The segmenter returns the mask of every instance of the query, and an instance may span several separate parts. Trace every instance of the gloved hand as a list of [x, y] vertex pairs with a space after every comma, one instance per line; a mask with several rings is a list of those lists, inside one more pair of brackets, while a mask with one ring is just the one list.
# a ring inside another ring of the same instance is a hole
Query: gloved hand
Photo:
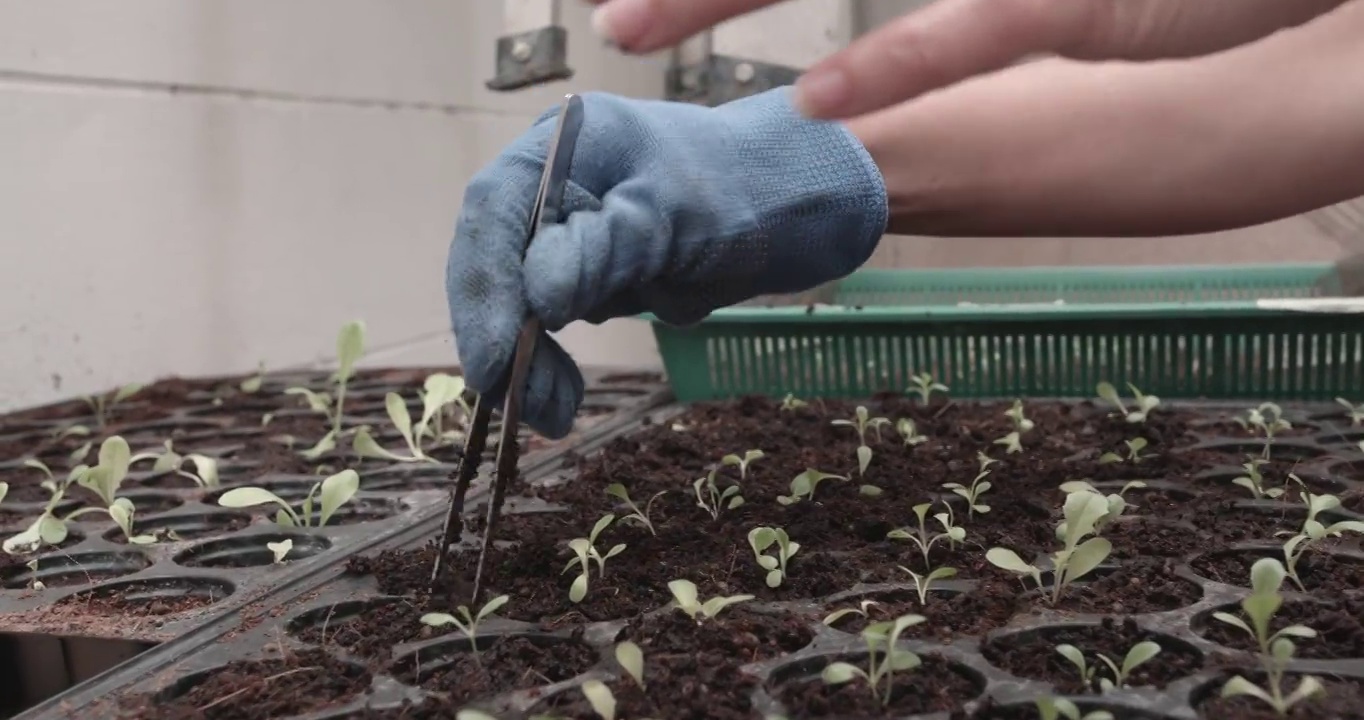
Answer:
[[[866, 150], [842, 125], [805, 120], [793, 109], [785, 87], [714, 108], [593, 93], [583, 94], [583, 121], [565, 194], [566, 223], [542, 229], [521, 261], [529, 233], [528, 222], [557, 116], [548, 112], [472, 179], [467, 189], [447, 265], [446, 288], [455, 338], [467, 385], [499, 403], [503, 395], [518, 332], [527, 312], [535, 313], [551, 333], [580, 318], [595, 323], [650, 311], [668, 324], [695, 324], [714, 310], [761, 295], [800, 292], [849, 274], [868, 259], [886, 227], [887, 201], [882, 177]], [[524, 397], [523, 418], [536, 431], [554, 439], [568, 434], [583, 396], [583, 377], [571, 358], [547, 334], [538, 341]]]

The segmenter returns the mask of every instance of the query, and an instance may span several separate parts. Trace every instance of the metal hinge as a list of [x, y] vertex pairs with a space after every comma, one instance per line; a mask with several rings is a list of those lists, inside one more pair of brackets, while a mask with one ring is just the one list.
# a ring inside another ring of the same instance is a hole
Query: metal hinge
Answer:
[[506, 92], [544, 83], [569, 79], [575, 73], [567, 66], [567, 30], [559, 26], [550, 26], [526, 32], [499, 37], [496, 47], [496, 76], [485, 83], [487, 88], [494, 91]]
[[794, 83], [802, 71], [795, 68], [722, 55], [710, 55], [704, 62], [669, 68], [666, 84], [666, 97], [670, 100], [706, 105], [712, 107]]

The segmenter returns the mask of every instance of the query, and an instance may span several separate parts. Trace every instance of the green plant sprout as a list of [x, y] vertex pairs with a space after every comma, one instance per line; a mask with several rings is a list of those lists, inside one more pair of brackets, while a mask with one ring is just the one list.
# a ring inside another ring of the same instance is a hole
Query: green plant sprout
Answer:
[[856, 451], [859, 476], [864, 476], [867, 468], [873, 458], [873, 452], [867, 441], [867, 430], [870, 429], [874, 431], [878, 443], [882, 441], [881, 426], [891, 424], [889, 420], [883, 417], [870, 417], [867, 408], [863, 406], [858, 406], [855, 411], [855, 416], [853, 420], [833, 419], [832, 424], [836, 426], [849, 426], [855, 429], [859, 437], [859, 445]]
[[361, 321], [352, 321], [341, 327], [336, 340], [336, 349], [338, 368], [329, 380], [335, 385], [335, 392], [317, 392], [305, 387], [291, 387], [284, 391], [286, 395], [301, 395], [312, 411], [323, 414], [331, 426], [329, 431], [311, 448], [302, 452], [306, 459], [315, 459], [335, 449], [342, 435], [342, 424], [344, 416], [344, 403], [349, 381], [354, 374], [355, 364], [363, 354], [365, 341], [365, 324]]
[[1352, 520], [1341, 520], [1327, 526], [1316, 518], [1320, 512], [1334, 509], [1340, 506], [1340, 500], [1332, 495], [1310, 495], [1308, 502], [1308, 516], [1299, 532], [1288, 539], [1283, 547], [1284, 565], [1286, 574], [1301, 591], [1307, 591], [1298, 573], [1298, 564], [1312, 546], [1328, 538], [1339, 537], [1345, 533], [1364, 533], [1364, 522]]
[[468, 641], [476, 662], [479, 658], [476, 637], [478, 626], [484, 619], [508, 603], [510, 598], [506, 595], [501, 595], [491, 599], [474, 614], [467, 605], [462, 605], [456, 608], [459, 618], [452, 614], [440, 613], [426, 613], [419, 619], [422, 624], [432, 627], [439, 628], [454, 624]]
[[914, 447], [928, 440], [927, 436], [919, 434], [915, 421], [909, 418], [902, 418], [896, 424], [896, 429], [906, 447]]
[[1056, 605], [1067, 587], [1099, 566], [1110, 554], [1112, 547], [1109, 540], [1097, 536], [1084, 539], [1094, 532], [1096, 523], [1108, 513], [1107, 499], [1100, 494], [1082, 490], [1067, 495], [1063, 509], [1065, 527], [1063, 545], [1052, 557], [1052, 587], [1049, 591], [1042, 582], [1041, 569], [1023, 561], [1014, 551], [1000, 547], [991, 548], [986, 555], [987, 561], [1008, 572], [1032, 578], [1052, 606]]
[[254, 394], [260, 391], [263, 385], [265, 374], [265, 363], [262, 361], [258, 363], [256, 374], [245, 379], [240, 382], [238, 387], [241, 392], [247, 394]]
[[293, 547], [293, 540], [287, 538], [277, 542], [267, 542], [266, 546], [272, 553], [274, 564], [281, 564], [286, 558]]
[[1147, 457], [1140, 452], [1148, 446], [1148, 441], [1140, 436], [1129, 440], [1123, 440], [1127, 450], [1126, 456], [1113, 452], [1108, 452], [1101, 455], [1098, 461], [1101, 464], [1108, 464], [1121, 463], [1125, 461], [1134, 464], [1138, 464]]
[[[1110, 493], [1105, 496], [1107, 504], [1107, 512], [1095, 523], [1094, 535], [1101, 535], [1104, 529], [1119, 518], [1129, 508], [1137, 507], [1126, 500], [1125, 495], [1129, 490], [1148, 487], [1146, 483], [1140, 480], [1127, 481], [1117, 493]], [[1067, 494], [1084, 491], [1103, 495], [1098, 489], [1083, 479], [1064, 483], [1058, 489]], [[1066, 525], [1064, 521], [1057, 526], [1057, 539], [1064, 539], [1066, 532]]]
[[0, 504], [3, 504], [3, 500], [7, 495], [9, 487], [7, 482], [0, 482]]
[[927, 597], [933, 583], [938, 580], [944, 580], [956, 576], [957, 572], [953, 567], [941, 567], [933, 569], [923, 575], [918, 574], [904, 566], [898, 566], [900, 570], [910, 575], [914, 582], [918, 598], [921, 606], [926, 605]]
[[1020, 453], [1024, 450], [1021, 441], [1022, 435], [1030, 431], [1035, 427], [1035, 423], [1024, 415], [1024, 406], [1022, 400], [1015, 400], [1012, 407], [1004, 413], [1011, 421], [1013, 425], [1013, 430], [1005, 436], [994, 441], [994, 444], [1003, 445], [1006, 449], [1006, 454]]
[[1224, 684], [1220, 695], [1225, 698], [1244, 695], [1256, 698], [1271, 706], [1280, 717], [1286, 717], [1295, 705], [1324, 692], [1324, 685], [1315, 676], [1304, 676], [1292, 692], [1285, 695], [1284, 681], [1287, 667], [1296, 649], [1293, 638], [1316, 638], [1315, 630], [1302, 625], [1291, 625], [1270, 633], [1270, 626], [1273, 618], [1284, 602], [1280, 590], [1287, 571], [1275, 558], [1261, 558], [1251, 568], [1252, 593], [1239, 603], [1249, 622], [1225, 612], [1215, 612], [1213, 618], [1247, 633], [1256, 642], [1269, 689], [1265, 690], [1237, 674]]
[[1255, 408], [1250, 409], [1245, 417], [1237, 416], [1233, 418], [1242, 428], [1248, 431], [1256, 430], [1264, 436], [1267, 442], [1271, 442], [1278, 432], [1285, 431], [1292, 429], [1291, 423], [1283, 419], [1281, 407], [1274, 403], [1266, 402]]
[[274, 503], [279, 506], [274, 518], [276, 525], [288, 527], [314, 527], [314, 505], [318, 508], [315, 527], [325, 527], [336, 511], [352, 499], [359, 489], [359, 477], [356, 471], [348, 469], [332, 475], [313, 485], [297, 512], [288, 502], [272, 492], [263, 488], [251, 486], [232, 488], [219, 497], [218, 505], [229, 508], [242, 508]]
[[621, 521], [632, 520], [642, 525], [653, 535], [658, 535], [649, 516], [653, 503], [660, 497], [666, 494], [666, 490], [657, 492], [649, 499], [643, 511], [632, 501], [626, 488], [621, 483], [614, 483], [605, 489], [605, 493], [620, 500], [629, 507], [631, 513], [621, 518]]
[[[146, 452], [133, 455], [130, 460], [130, 464], [135, 464], [149, 460], [153, 461], [152, 473], [157, 475], [171, 473], [192, 480], [202, 488], [213, 488], [219, 485], [218, 463], [216, 459], [199, 454], [181, 455], [173, 449], [173, 441], [168, 439], [163, 444], [163, 450], [159, 452]], [[189, 472], [183, 469], [187, 461], [194, 467], [194, 472]]]
[[712, 620], [727, 607], [754, 599], [754, 595], [717, 596], [703, 602], [699, 600], [698, 588], [690, 581], [683, 579], [668, 582], [668, 587], [679, 610], [685, 613], [699, 624], [707, 620]]
[[90, 428], [81, 424], [71, 424], [73, 425], [60, 426], [56, 428], [51, 432], [50, 437], [52, 440], [57, 441], [74, 436], [88, 436], [91, 432]]
[[408, 407], [399, 394], [392, 392], [386, 393], [385, 404], [387, 415], [404, 440], [410, 453], [406, 456], [400, 455], [381, 447], [365, 427], [358, 428], [352, 443], [353, 450], [358, 457], [384, 459], [400, 462], [438, 462], [423, 450], [423, 443], [430, 437], [432, 450], [448, 438], [441, 438], [442, 432], [435, 424], [442, 415], [445, 408], [461, 401], [465, 386], [462, 378], [440, 373], [427, 377], [422, 395], [423, 409], [421, 417], [414, 426]]
[[787, 393], [782, 400], [780, 407], [780, 411], [792, 411], [801, 408], [807, 407], [809, 403], [796, 397], [793, 393]]
[[1137, 424], [1146, 422], [1150, 412], [1160, 405], [1160, 397], [1153, 395], [1144, 394], [1134, 385], [1128, 382], [1127, 387], [1132, 391], [1134, 399], [1134, 406], [1130, 408], [1126, 405], [1114, 386], [1107, 381], [1096, 384], [1096, 394], [1103, 400], [1113, 406], [1119, 411], [1113, 415], [1122, 417], [1129, 423]]
[[1245, 475], [1239, 476], [1233, 479], [1233, 484], [1249, 489], [1255, 499], [1276, 499], [1283, 495], [1286, 490], [1276, 487], [1267, 487], [1259, 468], [1269, 462], [1262, 457], [1248, 456], [1248, 461], [1241, 466], [1245, 471]]
[[838, 480], [848, 480], [846, 476], [836, 475], [823, 472], [810, 468], [792, 479], [789, 487], [790, 495], [776, 497], [779, 504], [790, 505], [802, 500], [813, 501], [816, 490], [820, 482], [831, 479]]
[[[1153, 641], [1141, 641], [1132, 646], [1126, 654], [1121, 665], [1102, 653], [1095, 654], [1101, 664], [1089, 665], [1083, 652], [1072, 644], [1061, 644], [1056, 646], [1055, 651], [1076, 667], [1084, 684], [1092, 689], [1096, 682], [1100, 691], [1106, 693], [1125, 686], [1133, 671], [1148, 662], [1161, 652], [1161, 647]], [[1112, 677], [1101, 677], [1097, 672], [1105, 665]]]
[[854, 608], [845, 608], [834, 611], [825, 616], [821, 622], [825, 625], [831, 627], [840, 620], [851, 615], [857, 615], [865, 618], [869, 618], [870, 608], [881, 604], [873, 600], [863, 600], [859, 602], [859, 606]]
[[697, 505], [708, 512], [713, 520], [717, 520], [723, 509], [732, 510], [744, 504], [745, 500], [740, 493], [742, 489], [737, 485], [728, 485], [721, 491], [716, 484], [717, 471], [713, 469], [705, 477], [699, 478], [693, 482], [693, 489], [697, 501]]
[[991, 473], [989, 466], [999, 462], [978, 451], [977, 456], [980, 469], [977, 475], [972, 481], [969, 487], [958, 483], [945, 483], [942, 487], [965, 499], [968, 504], [968, 520], [973, 520], [975, 512], [987, 513], [991, 510], [989, 506], [979, 502], [980, 496], [992, 488], [992, 483], [983, 480]]
[[[783, 528], [757, 527], [748, 532], [748, 541], [761, 568], [767, 572], [765, 582], [769, 588], [778, 588], [788, 575], [788, 563], [801, 547], [799, 543], [791, 541]], [[776, 556], [764, 554], [774, 544], [777, 549]]]
[[[616, 720], [617, 701], [608, 686], [600, 680], [592, 679], [584, 682], [580, 689], [595, 713], [604, 720]], [[642, 690], [646, 689], [644, 678], [644, 660], [642, 652], [636, 644], [627, 641], [616, 645], [615, 656], [617, 662], [636, 685]], [[536, 716], [531, 720], [544, 720], [545, 716]]]
[[766, 456], [761, 449], [752, 449], [745, 452], [742, 457], [736, 454], [730, 454], [723, 457], [721, 461], [721, 466], [733, 466], [739, 469], [741, 481], [747, 480], [747, 472], [752, 463]]
[[919, 395], [924, 405], [926, 406], [930, 405], [931, 397], [934, 392], [939, 392], [946, 395], [950, 390], [948, 386], [934, 381], [933, 374], [925, 372], [911, 376], [911, 390]]
[[118, 405], [142, 390], [143, 385], [134, 383], [123, 386], [107, 394], [95, 394], [82, 398], [90, 408], [96, 419], [98, 426], [102, 428], [106, 426], [114, 411]]
[[577, 565], [580, 571], [578, 576], [573, 580], [569, 593], [570, 600], [575, 604], [580, 602], [585, 598], [588, 591], [590, 568], [590, 562], [595, 561], [598, 567], [598, 577], [604, 576], [606, 561], [627, 549], [624, 543], [613, 546], [604, 556], [595, 547], [598, 536], [617, 518], [614, 514], [606, 514], [597, 521], [587, 537], [570, 540], [568, 544], [575, 556], [565, 567], [561, 574], [567, 572]]
[[1039, 713], [1039, 720], [1116, 720], [1110, 712], [1103, 710], [1096, 710], [1082, 714], [1080, 708], [1073, 702], [1065, 698], [1053, 697], [1042, 697], [1033, 701]]
[[903, 672], [915, 669], [921, 665], [921, 659], [915, 653], [897, 648], [900, 635], [909, 627], [922, 623], [927, 619], [919, 615], [904, 615], [893, 620], [874, 624], [864, 629], [861, 634], [867, 647], [867, 670], [845, 662], [835, 662], [825, 667], [821, 674], [822, 680], [829, 685], [843, 684], [856, 679], [862, 679], [871, 691], [883, 705], [887, 705], [893, 700], [893, 676], [895, 672]]
[[1334, 402], [1343, 406], [1351, 421], [1351, 426], [1358, 426], [1364, 424], [1364, 404], [1355, 405], [1345, 398], [1337, 397]]
[[926, 568], [932, 568], [929, 557], [934, 545], [943, 541], [954, 543], [963, 541], [966, 535], [965, 529], [953, 524], [951, 515], [946, 512], [938, 513], [933, 516], [944, 529], [939, 533], [930, 533], [927, 526], [926, 516], [933, 503], [918, 504], [912, 508], [918, 520], [918, 529], [903, 528], [892, 530], [886, 535], [887, 539], [898, 539], [909, 540], [919, 546]]

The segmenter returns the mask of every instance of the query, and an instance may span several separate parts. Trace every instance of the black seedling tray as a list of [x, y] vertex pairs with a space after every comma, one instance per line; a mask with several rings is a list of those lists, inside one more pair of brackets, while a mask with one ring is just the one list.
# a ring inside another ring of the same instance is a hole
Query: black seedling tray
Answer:
[[[108, 434], [122, 435], [136, 452], [157, 450], [164, 439], [173, 438], [176, 451], [218, 457], [221, 486], [204, 489], [182, 476], [133, 473], [120, 493], [137, 505], [136, 532], [175, 531], [176, 540], [130, 546], [106, 515], [92, 513], [72, 522], [72, 537], [61, 547], [18, 558], [0, 555], [0, 646], [8, 642], [24, 696], [41, 698], [159, 644], [193, 632], [220, 617], [270, 607], [269, 595], [302, 582], [349, 555], [443, 513], [458, 451], [445, 452], [442, 463], [401, 463], [352, 459], [335, 453], [318, 459], [316, 474], [273, 471], [255, 452], [271, 433], [271, 427], [233, 425], [233, 414], [275, 412], [274, 424], [310, 415], [305, 411], [275, 408], [294, 405], [298, 398], [278, 394], [284, 387], [326, 381], [325, 373], [291, 377], [267, 376], [261, 392], [228, 408], [212, 402], [210, 392], [189, 392], [191, 404], [156, 419], [109, 427]], [[521, 473], [533, 474], [556, 463], [576, 442], [612, 428], [667, 399], [668, 391], [657, 375], [587, 369], [588, 399], [574, 434], [556, 443], [522, 432]], [[322, 528], [286, 528], [273, 524], [274, 505], [231, 510], [217, 505], [216, 498], [233, 487], [258, 485], [296, 505], [326, 473], [355, 468], [360, 476], [360, 492]], [[381, 445], [397, 450], [403, 445], [383, 410], [383, 393], [396, 384], [384, 376], [409, 378], [402, 394], [412, 403], [425, 372], [365, 371], [376, 380], [356, 383], [347, 400], [348, 424], [371, 424]], [[78, 416], [58, 420], [10, 421], [0, 442], [42, 447], [58, 428], [83, 420]], [[43, 503], [5, 501], [0, 509], [11, 521], [0, 525], [4, 538], [21, 531], [43, 508]], [[0, 480], [11, 481], [10, 497], [24, 484], [36, 485], [42, 475], [16, 461], [0, 464]], [[294, 543], [284, 562], [277, 565], [267, 544], [288, 538]], [[63, 513], [94, 497], [73, 489], [63, 507]], [[66, 452], [48, 452], [42, 459], [56, 465]], [[292, 453], [281, 445], [276, 454], [293, 461]], [[482, 483], [470, 490], [473, 500], [483, 491]], [[124, 413], [137, 414], [138, 406], [131, 401]], [[87, 461], [96, 461], [98, 438]], [[59, 675], [68, 678], [64, 683], [48, 682]]]
[[[385, 595], [371, 576], [346, 573], [334, 562], [309, 585], [276, 594], [269, 612], [243, 612], [235, 628], [220, 622], [158, 654], [155, 662], [141, 662], [89, 686], [69, 703], [37, 709], [25, 719], [68, 717], [74, 710], [90, 716], [108, 716], [113, 705], [148, 692], [160, 704], [183, 696], [233, 662], [268, 662], [272, 677], [329, 662], [328, 673], [369, 677], [327, 705], [295, 716], [308, 719], [453, 717], [454, 710], [473, 706], [507, 719], [547, 711], [556, 696], [571, 704], [584, 680], [606, 680], [618, 694], [630, 692], [610, 650], [628, 624], [676, 612], [661, 605], [635, 618], [592, 622], [567, 614], [526, 623], [494, 616], [481, 626], [479, 647], [487, 654], [496, 638], [522, 638], [542, 650], [546, 667], [571, 668], [567, 676], [470, 703], [449, 701], [419, 685], [468, 654], [468, 641], [454, 629], [424, 630], [416, 620], [422, 613], [412, 596]], [[1068, 641], [1088, 651], [1105, 636], [1122, 636], [1126, 647], [1140, 639], [1156, 639], [1165, 650], [1153, 663], [1177, 660], [1183, 671], [1160, 686], [1123, 689], [1104, 695], [1059, 693], [1088, 710], [1104, 708], [1122, 719], [1189, 720], [1198, 716], [1193, 707], [1218, 690], [1230, 667], [1253, 667], [1242, 653], [1207, 639], [1210, 613], [1231, 608], [1247, 593], [1243, 581], [1219, 582], [1198, 569], [1202, 546], [1152, 562], [1114, 556], [1091, 578], [1094, 586], [1121, 579], [1132, 605], [1101, 612], [1046, 610], [1019, 616], [987, 632], [953, 636], [949, 642], [920, 637], [902, 640], [903, 647], [918, 652], [935, 671], [945, 668], [969, 689], [970, 698], [955, 715], [941, 711], [912, 718], [1034, 718], [1031, 699], [1057, 691], [1051, 682], [1006, 669], [1006, 658], [1040, 639], [1048, 651], [1057, 642]], [[844, 591], [811, 599], [746, 603], [740, 612], [798, 618], [809, 640], [802, 647], [743, 666], [758, 682], [750, 694], [754, 716], [784, 716], [781, 687], [814, 679], [829, 661], [861, 658], [864, 646], [859, 636], [821, 624], [824, 614], [864, 599], [904, 605], [914, 592], [912, 583], [860, 582]], [[1342, 477], [1341, 472], [1364, 470], [1364, 458], [1354, 446], [1360, 431], [1335, 424], [1338, 412], [1326, 406], [1288, 408], [1287, 420], [1316, 425], [1315, 433], [1275, 441], [1274, 456], [1306, 458], [1295, 470], [1316, 490], [1347, 496], [1364, 490], [1364, 483]], [[1364, 679], [1364, 657], [1313, 658], [1315, 647], [1302, 643], [1291, 671], [1317, 673], [1329, 679]], [[383, 612], [402, 637], [388, 658], [364, 646], [370, 639], [346, 628], [365, 612]], [[366, 551], [427, 551], [441, 520], [432, 516], [366, 547]], [[1338, 601], [1364, 601], [1364, 554], [1352, 543], [1332, 550], [1330, 556], [1351, 569], [1352, 588], [1337, 594]], [[1212, 452], [1235, 458], [1254, 443], [1206, 434], [1175, 453]], [[936, 583], [932, 594], [955, 604], [998, 588], [972, 579]], [[1271, 518], [1301, 513], [1300, 504], [1231, 500], [1230, 506]], [[1145, 491], [1190, 500], [1210, 492], [1206, 487], [1153, 481]], [[537, 486], [575, 481], [575, 471], [544, 466], [524, 477]], [[1161, 407], [1197, 410], [1212, 416], [1245, 409], [1242, 405], [1169, 403]], [[559, 511], [535, 499], [511, 498], [510, 511], [519, 515]], [[649, 413], [642, 426], [671, 425], [685, 410], [675, 406]], [[1258, 556], [1275, 545], [1235, 542], [1214, 552]], [[620, 434], [612, 431], [584, 441], [579, 453], [595, 453]], [[1236, 466], [1209, 468], [1199, 479], [1216, 483], [1236, 475]], [[1169, 523], [1159, 515], [1134, 510], [1118, 523]], [[1314, 596], [1286, 592], [1290, 605], [1312, 601]], [[1115, 491], [1124, 481], [1094, 481], [1104, 491]], [[886, 562], [903, 562], [918, 551], [907, 545], [903, 556]], [[461, 550], [472, 552], [475, 536], [465, 535]], [[467, 598], [451, 598], [446, 613]], [[1083, 594], [1091, 583], [1082, 583], [1071, 592]], [[1362, 518], [1342, 510], [1334, 517]], [[647, 680], [650, 648], [644, 648]]]

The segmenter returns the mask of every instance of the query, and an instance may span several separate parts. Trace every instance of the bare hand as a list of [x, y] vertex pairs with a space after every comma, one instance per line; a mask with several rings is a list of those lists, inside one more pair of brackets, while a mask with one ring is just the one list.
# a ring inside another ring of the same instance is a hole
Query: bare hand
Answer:
[[[1008, 65], [1033, 54], [1056, 54], [1081, 60], [1147, 60], [1204, 55], [1251, 42], [1285, 27], [1301, 24], [1348, 1], [1340, 0], [939, 0], [877, 29], [809, 69], [796, 85], [797, 101], [809, 116], [828, 119], [843, 119], [867, 113]], [[724, 21], [772, 5], [781, 0], [587, 0], [598, 7], [593, 19], [594, 28], [628, 53], [648, 53], [672, 46], [688, 37]]]

